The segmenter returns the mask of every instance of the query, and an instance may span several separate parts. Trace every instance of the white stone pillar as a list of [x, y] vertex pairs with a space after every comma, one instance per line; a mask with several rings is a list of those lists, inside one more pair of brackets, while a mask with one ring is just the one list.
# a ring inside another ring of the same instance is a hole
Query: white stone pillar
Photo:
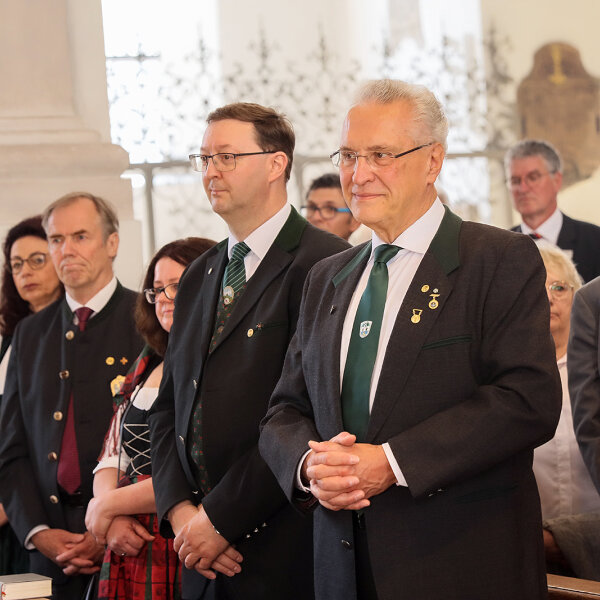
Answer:
[[120, 176], [130, 163], [126, 150], [110, 143], [110, 133], [101, 6], [100, 0], [0, 0], [0, 145], [0, 235], [21, 219], [40, 212], [51, 202], [64, 194], [75, 191], [87, 191], [109, 200], [117, 209], [121, 223], [121, 244], [116, 266], [117, 275], [125, 285], [137, 288], [141, 280], [141, 228], [133, 218], [131, 184]]

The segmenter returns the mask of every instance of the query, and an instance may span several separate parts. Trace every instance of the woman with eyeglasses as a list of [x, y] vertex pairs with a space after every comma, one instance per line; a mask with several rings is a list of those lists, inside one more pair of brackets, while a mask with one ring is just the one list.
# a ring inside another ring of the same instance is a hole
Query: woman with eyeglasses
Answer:
[[86, 516], [86, 526], [99, 542], [107, 546], [100, 575], [98, 595], [99, 599], [128, 598], [180, 598], [180, 566], [177, 553], [173, 549], [173, 540], [164, 538], [159, 533], [151, 475], [150, 444], [147, 414], [157, 396], [162, 375], [163, 359], [173, 321], [174, 302], [180, 277], [188, 264], [214, 245], [213, 241], [201, 238], [187, 238], [172, 242], [160, 249], [150, 262], [144, 281], [144, 293], [138, 299], [135, 316], [138, 329], [146, 341], [146, 345], [127, 375], [115, 400], [115, 411], [95, 473], [94, 486], [94, 498], [89, 503]]
[[557, 364], [561, 378], [563, 393], [563, 404], [560, 418], [554, 439], [535, 449], [533, 467], [539, 491], [544, 522], [544, 540], [548, 572], [573, 576], [575, 566], [567, 563], [551, 530], [552, 520], [600, 510], [600, 498], [584, 463], [575, 437], [568, 386], [567, 365], [567, 346], [569, 337], [571, 308], [575, 291], [581, 287], [582, 280], [570, 258], [560, 249], [548, 243], [537, 242], [547, 272], [546, 285], [550, 311], [550, 330], [555, 343]]
[[[62, 296], [63, 288], [49, 257], [46, 235], [41, 223], [41, 216], [34, 216], [20, 222], [9, 230], [4, 242], [4, 265], [0, 290], [0, 332], [2, 339], [0, 346], [0, 402], [3, 393], [10, 354], [11, 339], [17, 325], [24, 317], [41, 310]], [[28, 554], [22, 547], [8, 524], [2, 505], [0, 503], [0, 573], [5, 574], [27, 572], [29, 563]]]

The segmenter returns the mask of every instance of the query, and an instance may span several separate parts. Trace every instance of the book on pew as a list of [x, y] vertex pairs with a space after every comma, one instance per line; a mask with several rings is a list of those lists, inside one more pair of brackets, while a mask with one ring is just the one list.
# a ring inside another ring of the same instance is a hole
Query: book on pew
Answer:
[[4, 575], [0, 575], [0, 594], [1, 600], [27, 600], [52, 595], [52, 578], [32, 573], [24, 573], [26, 574]]

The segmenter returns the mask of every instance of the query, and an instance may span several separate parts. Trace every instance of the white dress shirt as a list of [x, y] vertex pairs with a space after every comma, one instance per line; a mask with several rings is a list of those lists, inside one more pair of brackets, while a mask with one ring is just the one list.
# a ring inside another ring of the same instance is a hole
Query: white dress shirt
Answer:
[[[279, 233], [290, 215], [292, 208], [290, 204], [286, 203], [276, 214], [252, 232], [244, 241], [251, 251], [245, 256], [244, 261], [246, 276], [246, 282], [250, 279], [267, 253]], [[228, 240], [228, 256], [231, 260], [234, 245], [240, 241], [230, 232]]]
[[545, 240], [556, 246], [563, 222], [563, 216], [560, 210], [557, 207], [553, 214], [536, 229], [534, 230], [524, 223], [521, 223], [521, 229], [524, 234], [538, 233]]
[[567, 358], [566, 354], [557, 361], [562, 385], [563, 401], [560, 419], [553, 439], [534, 450], [534, 459], [533, 468], [539, 491], [543, 518], [548, 519], [600, 510], [600, 497], [593, 483], [583, 460], [574, 432], [571, 406], [568, 385]]
[[[437, 198], [427, 212], [391, 243], [402, 248], [387, 264], [388, 270], [388, 287], [376, 357], [371, 380], [369, 403], [369, 411], [371, 412], [388, 343], [399, 311], [408, 289], [424, 256], [440, 226], [445, 213], [444, 205]], [[374, 249], [384, 243], [374, 232], [372, 238], [372, 249], [370, 257], [354, 292], [346, 314], [342, 332], [340, 356], [340, 394], [352, 328], [360, 300], [365, 289], [374, 263]], [[408, 486], [388, 443], [384, 443], [383, 448], [397, 481], [397, 485]], [[310, 450], [304, 454], [299, 464], [296, 476], [296, 487], [306, 492], [311, 491], [303, 485], [300, 477], [301, 467]]]

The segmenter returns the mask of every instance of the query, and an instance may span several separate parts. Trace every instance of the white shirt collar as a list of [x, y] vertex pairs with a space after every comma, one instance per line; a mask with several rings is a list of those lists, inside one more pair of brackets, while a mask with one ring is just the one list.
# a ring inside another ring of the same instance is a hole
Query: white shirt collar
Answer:
[[[261, 262], [290, 215], [292, 207], [287, 202], [277, 213], [257, 228], [243, 240], [254, 254], [255, 254]], [[228, 257], [231, 258], [233, 246], [240, 241], [230, 232], [228, 240]]]
[[560, 210], [557, 208], [549, 218], [541, 224], [538, 228], [534, 230], [524, 223], [521, 224], [521, 229], [523, 233], [528, 234], [535, 232], [542, 236], [546, 240], [556, 245], [563, 222], [563, 216]]
[[[427, 212], [414, 223], [399, 235], [393, 242], [393, 244], [410, 251], [422, 254], [425, 254], [438, 230], [444, 216], [445, 212], [443, 203], [437, 198]], [[373, 231], [372, 238], [372, 247], [371, 258], [376, 247], [385, 243]]]
[[67, 293], [64, 294], [68, 305], [72, 312], [81, 307], [85, 306], [93, 310], [92, 318], [100, 312], [106, 305], [117, 288], [117, 278], [113, 274], [113, 276], [109, 283], [105, 286], [84, 305], [78, 302]]

